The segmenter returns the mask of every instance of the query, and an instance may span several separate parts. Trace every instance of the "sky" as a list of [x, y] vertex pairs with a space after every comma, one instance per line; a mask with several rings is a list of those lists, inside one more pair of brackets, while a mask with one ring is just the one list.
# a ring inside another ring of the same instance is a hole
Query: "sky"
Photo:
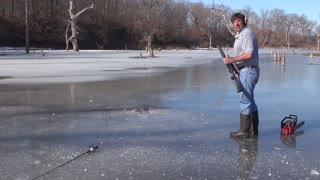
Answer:
[[319, 0], [191, 0], [188, 2], [201, 2], [207, 5], [212, 5], [213, 1], [214, 1], [215, 4], [222, 4], [228, 6], [232, 9], [234, 10], [241, 9], [246, 6], [251, 6], [252, 10], [259, 14], [261, 9], [266, 10], [271, 10], [276, 8], [284, 10], [285, 13], [288, 14], [292, 13], [300, 15], [306, 15], [309, 21], [310, 20], [320, 22], [320, 2]]

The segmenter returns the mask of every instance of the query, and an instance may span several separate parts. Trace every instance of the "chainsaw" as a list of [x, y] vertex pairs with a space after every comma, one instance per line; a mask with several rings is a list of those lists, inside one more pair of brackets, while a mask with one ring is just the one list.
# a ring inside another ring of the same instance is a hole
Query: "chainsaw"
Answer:
[[303, 126], [305, 122], [303, 121], [299, 123], [297, 123], [298, 119], [297, 115], [290, 115], [286, 117], [281, 121], [281, 134], [284, 135], [294, 134], [297, 129]]

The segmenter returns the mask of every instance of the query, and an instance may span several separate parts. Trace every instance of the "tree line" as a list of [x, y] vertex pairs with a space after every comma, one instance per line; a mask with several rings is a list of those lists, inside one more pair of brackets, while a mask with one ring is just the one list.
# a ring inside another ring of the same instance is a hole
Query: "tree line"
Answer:
[[[314, 48], [319, 49], [320, 27], [317, 22], [309, 20], [305, 15], [288, 14], [282, 9], [262, 10], [258, 13], [254, 12], [249, 5], [237, 11], [228, 6], [217, 4], [206, 5], [200, 2], [192, 3], [187, 0], [70, 0], [74, 3], [72, 10], [76, 13], [87, 7], [92, 7], [76, 19], [75, 32], [77, 36], [80, 49], [137, 49], [146, 48], [150, 50], [154, 48], [175, 48], [180, 47], [187, 48], [215, 46], [215, 42], [224, 45], [233, 45], [232, 27], [230, 31], [230, 16], [235, 12], [242, 12], [248, 18], [250, 27], [256, 34], [260, 47]], [[31, 47], [54, 48], [66, 48], [66, 34], [70, 30], [66, 29], [70, 23], [70, 1], [64, 0], [28, 0], [28, 24], [30, 43]], [[26, 33], [26, 4], [19, 0], [0, 0], [0, 46], [25, 46]], [[212, 38], [217, 40], [212, 43]]]

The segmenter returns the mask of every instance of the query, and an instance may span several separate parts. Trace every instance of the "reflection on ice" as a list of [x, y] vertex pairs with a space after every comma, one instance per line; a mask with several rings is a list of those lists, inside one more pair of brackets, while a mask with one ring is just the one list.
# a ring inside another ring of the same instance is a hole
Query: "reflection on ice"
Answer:
[[281, 135], [281, 140], [283, 144], [289, 147], [296, 147], [296, 137], [300, 136], [304, 134], [304, 131], [299, 131], [297, 132], [296, 132], [292, 134], [285, 135]]
[[257, 136], [255, 137], [251, 137], [246, 139], [242, 139], [230, 137], [230, 138], [239, 144], [239, 149], [238, 168], [238, 178], [236, 179], [257, 179], [257, 177], [253, 177], [252, 171], [254, 167], [257, 158], [258, 152], [258, 138]]

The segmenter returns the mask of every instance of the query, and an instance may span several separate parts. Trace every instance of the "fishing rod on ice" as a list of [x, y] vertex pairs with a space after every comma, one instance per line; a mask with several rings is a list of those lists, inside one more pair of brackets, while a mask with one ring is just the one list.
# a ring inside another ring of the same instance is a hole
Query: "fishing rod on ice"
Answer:
[[94, 146], [93, 144], [91, 145], [89, 145], [89, 149], [85, 152], [77, 156], [62, 164], [42, 174], [38, 176], [33, 178], [32, 180], [35, 180], [46, 175], [47, 175], [53, 171], [59, 168], [60, 168], [65, 165], [77, 159], [86, 154], [92, 153], [96, 151], [98, 148], [98, 146]]

